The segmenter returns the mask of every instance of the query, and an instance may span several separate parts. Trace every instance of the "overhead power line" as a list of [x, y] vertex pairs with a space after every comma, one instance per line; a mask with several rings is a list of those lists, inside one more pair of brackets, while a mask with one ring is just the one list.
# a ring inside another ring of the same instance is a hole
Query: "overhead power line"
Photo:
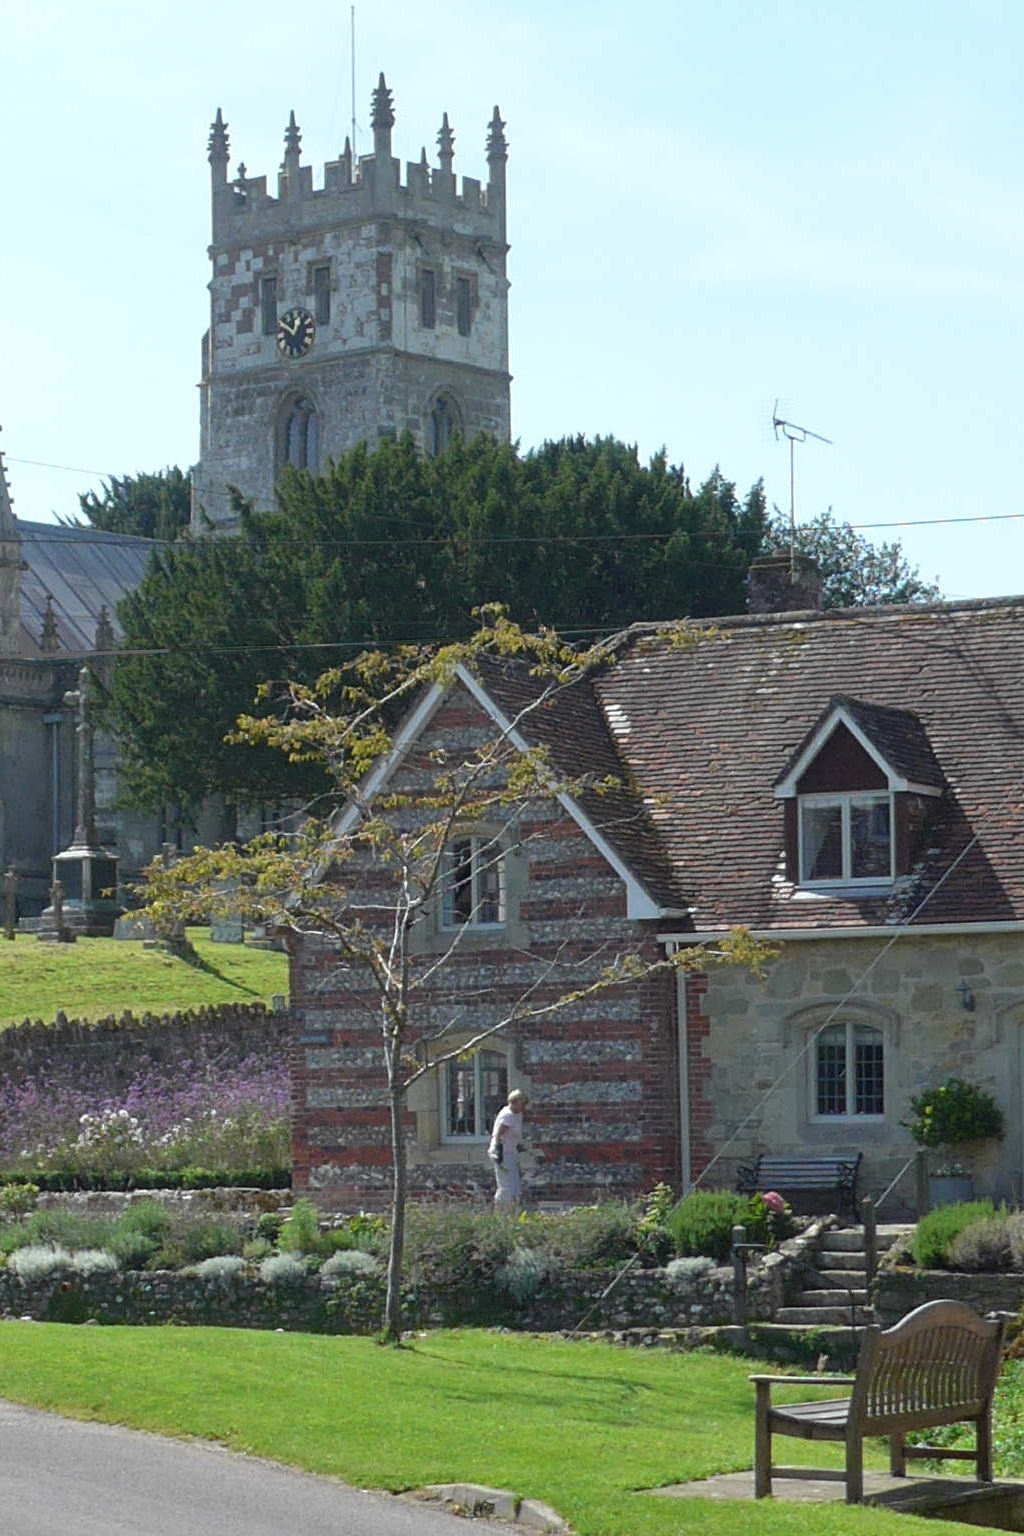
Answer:
[[[426, 547], [448, 545], [463, 539], [474, 545], [489, 544], [527, 545], [620, 543], [666, 541], [676, 537], [701, 537], [700, 530], [674, 529], [641, 533], [577, 534], [548, 533], [532, 535], [470, 534], [458, 529], [449, 534], [422, 538], [354, 537], [323, 539], [303, 537], [272, 537], [264, 541], [268, 548], [299, 546], [303, 548]], [[861, 531], [967, 525], [1024, 520], [1023, 513], [997, 514], [835, 525]], [[75, 539], [78, 544], [127, 545], [135, 548], [143, 536], [106, 533], [97, 530], [95, 536]], [[193, 550], [223, 548], [224, 538], [211, 537], [183, 542], [154, 539], [147, 541], [165, 548], [186, 547]], [[66, 542], [62, 537], [32, 534], [31, 541], [38, 544]], [[719, 569], [725, 562], [717, 560], [704, 563]]]

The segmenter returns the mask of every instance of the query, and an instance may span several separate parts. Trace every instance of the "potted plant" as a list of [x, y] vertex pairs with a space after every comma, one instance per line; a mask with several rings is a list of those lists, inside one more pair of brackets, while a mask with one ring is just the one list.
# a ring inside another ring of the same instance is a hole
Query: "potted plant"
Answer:
[[939, 1086], [910, 1099], [914, 1118], [907, 1123], [914, 1139], [922, 1147], [941, 1150], [946, 1154], [943, 1163], [929, 1175], [929, 1192], [932, 1207], [972, 1200], [973, 1196], [973, 1180], [970, 1170], [953, 1153], [967, 1143], [1002, 1137], [1004, 1128], [1003, 1114], [992, 1094], [976, 1085], [952, 1076]]

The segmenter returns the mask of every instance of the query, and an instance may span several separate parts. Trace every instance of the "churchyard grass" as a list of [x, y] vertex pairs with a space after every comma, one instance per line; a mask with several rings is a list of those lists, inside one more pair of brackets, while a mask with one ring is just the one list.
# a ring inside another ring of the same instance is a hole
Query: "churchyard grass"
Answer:
[[142, 942], [84, 938], [71, 945], [44, 944], [24, 934], [11, 943], [0, 940], [0, 1027], [28, 1018], [52, 1021], [59, 1010], [71, 1017], [94, 1019], [130, 1010], [135, 1013], [181, 1011], [218, 1003], [252, 1003], [288, 993], [287, 957], [282, 953], [210, 942], [205, 928], [188, 931], [199, 958], [188, 960], [160, 950], [143, 948]]
[[[683, 1356], [469, 1330], [425, 1334], [394, 1350], [361, 1338], [182, 1328], [88, 1328], [9, 1322], [0, 1324], [0, 1391], [14, 1401], [79, 1417], [213, 1440], [234, 1449], [340, 1477], [357, 1486], [401, 1490], [437, 1482], [472, 1481], [545, 1500], [569, 1520], [577, 1536], [697, 1536], [704, 1531], [729, 1536], [815, 1531], [816, 1536], [891, 1536], [900, 1517], [874, 1510], [775, 1504], [693, 1502], [646, 1496], [635, 1491], [752, 1465], [753, 1391], [746, 1379], [755, 1362], [706, 1353]], [[837, 1464], [838, 1447], [813, 1446], [813, 1458]], [[931, 1521], [929, 1536], [952, 1536], [963, 1527]], [[869, 1464], [885, 1465], [880, 1447], [870, 1448]]]

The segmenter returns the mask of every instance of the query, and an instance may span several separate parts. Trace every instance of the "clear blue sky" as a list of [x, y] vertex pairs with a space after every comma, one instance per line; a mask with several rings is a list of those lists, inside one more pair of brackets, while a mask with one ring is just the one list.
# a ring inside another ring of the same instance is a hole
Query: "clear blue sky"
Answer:
[[[615, 433], [649, 455], [661, 445], [699, 481], [717, 464], [743, 489], [763, 474], [771, 500], [788, 501], [788, 454], [771, 434], [771, 408], [835, 440], [798, 449], [798, 517], [826, 508], [856, 524], [1022, 512], [1021, 379], [1024, 229], [1022, 205], [1024, 8], [1017, 0], [858, 0], [718, 0], [718, 4], [452, 0], [442, 5], [361, 2], [356, 8], [358, 150], [368, 150], [368, 96], [382, 67], [396, 98], [395, 149], [404, 161], [431, 152], [443, 109], [456, 129], [456, 170], [483, 176], [485, 126], [496, 101], [509, 125], [513, 431], [525, 447], [564, 433]], [[78, 491], [99, 484], [99, 474], [190, 464], [197, 457], [199, 344], [207, 322], [208, 125], [218, 105], [230, 124], [233, 164], [274, 175], [290, 108], [303, 128], [304, 157], [318, 168], [339, 151], [349, 120], [349, 4], [255, 0], [6, 0], [2, 25], [4, 185], [0, 423], [17, 513], [37, 520], [76, 512]], [[1024, 521], [899, 530], [909, 556], [951, 596], [1024, 591]], [[33, 467], [28, 459], [81, 467], [79, 474]]]

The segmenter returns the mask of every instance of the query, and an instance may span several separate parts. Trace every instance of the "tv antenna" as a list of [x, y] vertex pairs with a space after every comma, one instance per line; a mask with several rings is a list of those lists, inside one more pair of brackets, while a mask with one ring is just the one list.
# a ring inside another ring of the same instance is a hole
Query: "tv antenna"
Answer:
[[795, 535], [796, 529], [795, 506], [795, 444], [806, 442], [810, 438], [832, 446], [832, 440], [808, 429], [786, 420], [778, 416], [778, 399], [773, 409], [772, 423], [775, 439], [785, 438], [789, 444], [790, 476], [790, 565], [791, 575], [795, 577]]

